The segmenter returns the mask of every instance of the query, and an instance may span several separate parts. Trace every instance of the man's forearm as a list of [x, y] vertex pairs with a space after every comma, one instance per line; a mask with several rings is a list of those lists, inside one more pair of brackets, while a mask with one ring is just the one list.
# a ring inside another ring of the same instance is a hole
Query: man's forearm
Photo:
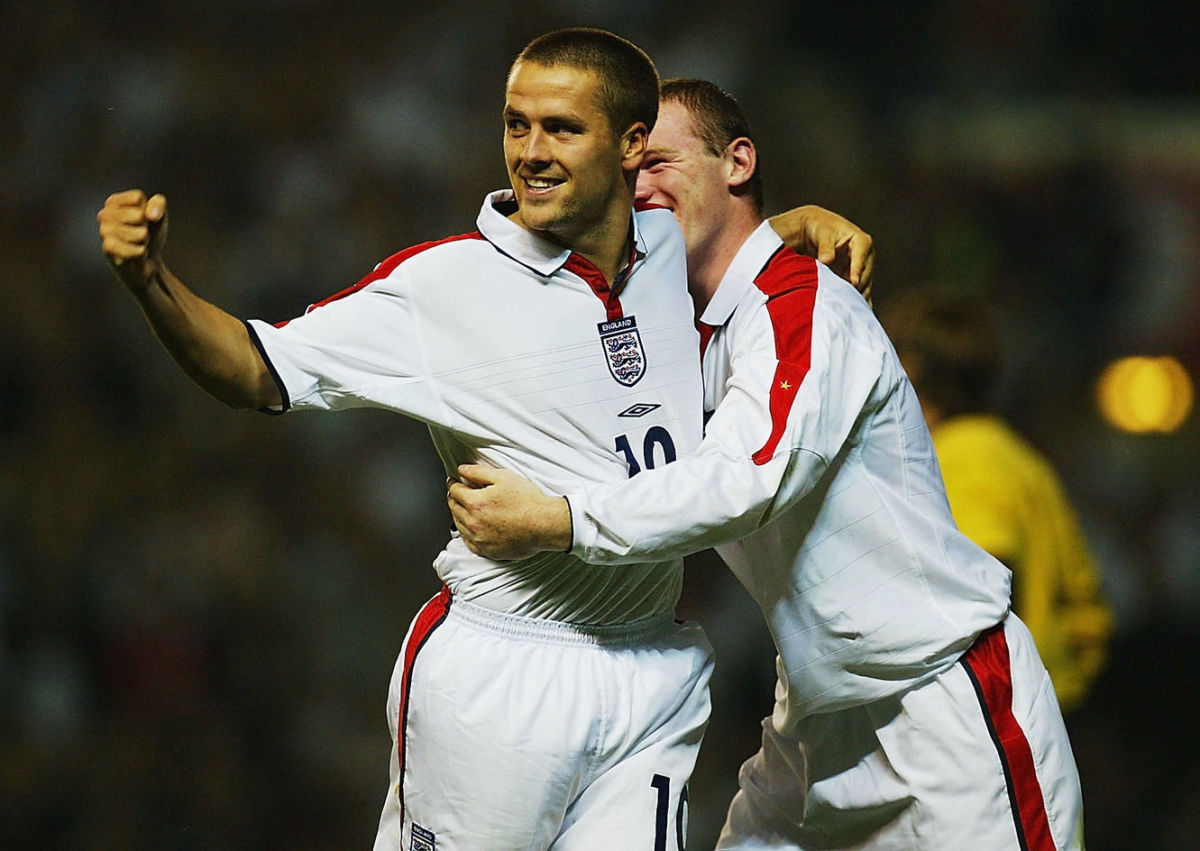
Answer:
[[152, 280], [142, 289], [133, 293], [154, 333], [185, 373], [202, 388], [219, 400], [234, 408], [278, 407], [281, 403], [278, 389], [242, 321], [196, 295], [163, 265]]

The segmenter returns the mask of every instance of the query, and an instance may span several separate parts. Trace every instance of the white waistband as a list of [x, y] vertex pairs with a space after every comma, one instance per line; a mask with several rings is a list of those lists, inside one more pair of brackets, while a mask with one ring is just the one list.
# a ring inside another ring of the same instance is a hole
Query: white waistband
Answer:
[[644, 642], [666, 632], [675, 618], [672, 611], [666, 611], [631, 622], [619, 624], [577, 624], [503, 613], [484, 608], [456, 597], [452, 597], [447, 617], [494, 633], [555, 643], [605, 645], [630, 645]]

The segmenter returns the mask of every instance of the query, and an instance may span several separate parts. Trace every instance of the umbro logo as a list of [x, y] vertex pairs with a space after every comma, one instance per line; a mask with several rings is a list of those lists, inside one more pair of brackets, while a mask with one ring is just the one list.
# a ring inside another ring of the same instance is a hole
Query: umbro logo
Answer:
[[626, 409], [618, 414], [619, 417], [623, 417], [634, 418], [641, 417], [661, 407], [661, 405], [656, 403], [637, 403]]

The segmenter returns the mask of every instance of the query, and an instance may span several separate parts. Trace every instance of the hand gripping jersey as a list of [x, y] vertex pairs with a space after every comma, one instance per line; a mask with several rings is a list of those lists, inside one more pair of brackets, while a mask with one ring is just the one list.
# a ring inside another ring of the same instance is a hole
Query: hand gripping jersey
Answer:
[[[483, 462], [516, 470], [554, 493], [586, 483], [612, 482], [694, 451], [701, 436], [702, 419], [698, 345], [686, 283], [684, 244], [671, 212], [657, 209], [634, 212], [631, 226], [636, 247], [630, 264], [611, 289], [593, 263], [526, 230], [505, 216], [515, 210], [510, 191], [489, 194], [477, 219], [478, 232], [410, 248], [388, 259], [357, 285], [310, 308], [303, 316], [276, 326], [252, 319], [247, 325], [278, 382], [286, 410], [370, 407], [394, 411], [426, 422], [448, 474], [463, 462]], [[584, 569], [572, 555], [552, 554], [501, 564], [476, 556], [454, 535], [434, 566], [455, 597], [498, 612], [584, 624], [620, 624], [671, 610], [681, 590], [681, 561], [657, 559], [630, 568]]]
[[702, 317], [703, 359], [707, 409], [713, 411], [697, 454], [621, 484], [593, 484], [568, 493], [574, 527], [573, 551], [588, 562], [608, 564], [680, 555], [714, 545], [762, 608], [780, 654], [775, 727], [785, 734], [801, 717], [869, 702], [913, 688], [953, 665], [980, 632], [1001, 622], [1009, 609], [1009, 571], [955, 529], [919, 403], [882, 328], [861, 296], [824, 266], [785, 248], [765, 222], [740, 249]]

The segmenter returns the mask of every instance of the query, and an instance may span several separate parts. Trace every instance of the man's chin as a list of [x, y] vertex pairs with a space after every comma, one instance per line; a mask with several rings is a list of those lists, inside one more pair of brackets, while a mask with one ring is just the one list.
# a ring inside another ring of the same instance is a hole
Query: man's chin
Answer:
[[561, 217], [556, 210], [546, 209], [543, 205], [527, 204], [519, 208], [519, 216], [521, 224], [528, 229], [545, 236], [551, 237], [561, 224]]

